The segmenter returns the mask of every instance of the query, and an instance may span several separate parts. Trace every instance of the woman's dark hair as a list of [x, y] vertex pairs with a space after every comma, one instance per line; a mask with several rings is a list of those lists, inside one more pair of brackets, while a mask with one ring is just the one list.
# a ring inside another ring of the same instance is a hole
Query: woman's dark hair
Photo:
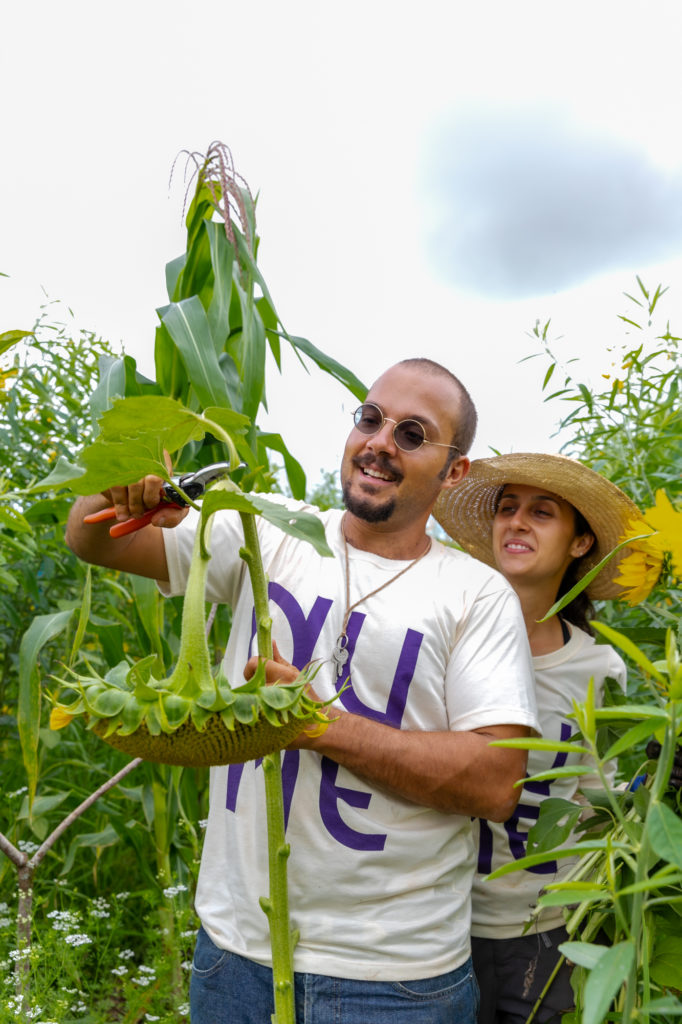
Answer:
[[[594, 615], [593, 603], [588, 596], [585, 589], [575, 598], [559, 614], [568, 621], [593, 637], [594, 633], [589, 621]], [[579, 558], [574, 559], [568, 567], [563, 577], [557, 593], [557, 601], [572, 589], [581, 577], [580, 568], [584, 555]], [[596, 540], [593, 532], [586, 519], [573, 505], [575, 527], [577, 536], [590, 535]]]

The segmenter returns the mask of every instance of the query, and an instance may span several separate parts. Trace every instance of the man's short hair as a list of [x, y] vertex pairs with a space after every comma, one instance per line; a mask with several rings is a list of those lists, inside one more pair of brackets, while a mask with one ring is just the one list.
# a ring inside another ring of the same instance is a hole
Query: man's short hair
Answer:
[[460, 380], [449, 370], [441, 364], [433, 360], [423, 357], [415, 357], [402, 360], [398, 365], [412, 366], [430, 374], [447, 378], [455, 384], [458, 390], [460, 397], [459, 409], [457, 410], [455, 431], [452, 437], [452, 443], [461, 455], [465, 455], [469, 451], [474, 439], [477, 423], [477, 413], [473, 402], [467, 390]]

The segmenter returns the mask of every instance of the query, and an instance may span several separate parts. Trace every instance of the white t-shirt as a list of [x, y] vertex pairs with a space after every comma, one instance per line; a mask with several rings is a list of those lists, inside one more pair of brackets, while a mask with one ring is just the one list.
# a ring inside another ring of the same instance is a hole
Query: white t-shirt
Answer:
[[[544, 885], [561, 880], [575, 864], [575, 858], [562, 858], [525, 870], [520, 870], [491, 881], [484, 879], [486, 875], [507, 863], [525, 856], [527, 834], [537, 819], [541, 802], [550, 796], [580, 803], [580, 792], [601, 786], [598, 775], [591, 774], [526, 784], [513, 816], [505, 824], [479, 821], [479, 861], [472, 894], [472, 935], [484, 938], [502, 939], [520, 936]], [[543, 739], [568, 739], [576, 729], [575, 721], [568, 717], [573, 701], [585, 701], [590, 677], [594, 677], [596, 706], [602, 705], [605, 680], [608, 676], [625, 688], [626, 667], [619, 655], [609, 645], [597, 645], [593, 638], [572, 624], [567, 624], [571, 633], [570, 640], [557, 651], [533, 658], [538, 709]], [[590, 757], [559, 752], [530, 750], [527, 771], [529, 776], [563, 765], [594, 765]], [[545, 908], [532, 925], [534, 930], [547, 931], [564, 924], [562, 908]]]
[[[435, 976], [458, 967], [469, 955], [470, 890], [476, 857], [470, 817], [445, 814], [410, 802], [366, 782], [328, 758], [306, 750], [284, 752], [282, 763], [287, 835], [292, 850], [288, 868], [291, 923], [301, 934], [294, 952], [295, 970], [356, 979], [396, 980]], [[347, 628], [350, 684], [340, 698], [342, 708], [401, 729], [466, 731], [493, 724], [517, 723], [537, 728], [531, 665], [520, 609], [515, 594], [500, 575], [462, 553], [434, 542], [431, 551], [404, 575], [352, 611]], [[211, 768], [210, 809], [196, 899], [197, 913], [215, 944], [263, 964], [271, 963], [267, 920], [257, 900], [268, 893], [267, 845], [262, 768], [258, 762]], [[329, 660], [345, 611], [345, 577], [340, 510], [319, 513], [335, 558], [326, 558], [259, 518], [257, 522], [273, 620], [272, 634], [284, 658], [301, 667], [313, 658], [325, 661], [313, 684], [321, 698], [331, 697], [339, 685]], [[213, 525], [207, 599], [232, 605], [233, 623], [224, 665], [228, 680], [241, 683], [246, 660], [255, 650], [252, 593], [246, 569], [237, 552], [242, 540], [240, 520], [232, 513], [218, 513]], [[392, 577], [406, 564], [349, 547], [351, 604]], [[172, 595], [182, 592], [187, 575], [196, 518], [192, 514], [177, 529], [164, 532]], [[289, 501], [288, 507], [314, 509]]]

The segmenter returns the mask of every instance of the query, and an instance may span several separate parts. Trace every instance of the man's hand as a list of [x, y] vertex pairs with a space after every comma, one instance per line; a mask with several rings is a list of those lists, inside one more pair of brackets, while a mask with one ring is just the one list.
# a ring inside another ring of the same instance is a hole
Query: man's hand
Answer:
[[[96, 495], [78, 498], [71, 509], [66, 528], [66, 543], [77, 556], [90, 563], [130, 572], [168, 582], [168, 571], [163, 540], [159, 527], [174, 528], [187, 514], [189, 508], [179, 508], [160, 501], [164, 481], [160, 476], [150, 475], [137, 482], [125, 487], [116, 486]], [[118, 538], [112, 538], [108, 530], [113, 520], [85, 523], [84, 518], [112, 506], [115, 508], [117, 522], [141, 516], [160, 505], [158, 511], [152, 516], [150, 525]], [[170, 471], [170, 459], [166, 460]]]
[[[300, 671], [281, 656], [277, 645], [273, 640], [273, 658], [264, 661], [267, 686], [277, 683], [292, 683], [299, 677]], [[253, 656], [248, 661], [244, 669], [244, 676], [248, 681], [252, 678], [258, 666], [264, 660], [258, 656]], [[313, 699], [317, 699], [309, 689], [308, 691]]]

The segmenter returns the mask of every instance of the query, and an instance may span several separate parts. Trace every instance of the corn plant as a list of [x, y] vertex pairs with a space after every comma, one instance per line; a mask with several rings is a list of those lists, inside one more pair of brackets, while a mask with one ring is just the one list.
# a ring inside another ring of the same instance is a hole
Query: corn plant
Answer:
[[[176, 453], [176, 467], [180, 472], [221, 460], [225, 444], [242, 465], [233, 476], [243, 490], [268, 491], [273, 485], [268, 453], [281, 455], [292, 495], [305, 496], [305, 474], [279, 434], [261, 432], [256, 421], [259, 408], [266, 406], [265, 367], [268, 350], [280, 370], [282, 341], [337, 379], [362, 401], [367, 390], [350, 371], [302, 338], [291, 335], [283, 327], [257, 263], [255, 204], [245, 182], [235, 173], [229, 149], [215, 142], [204, 156], [188, 154], [194, 192], [187, 211], [187, 251], [165, 268], [169, 302], [160, 308], [155, 347], [156, 381], [141, 376], [132, 357], [111, 358], [101, 364], [100, 382], [91, 399], [93, 423], [114, 410], [117, 397], [137, 403], [136, 416], [154, 400], [182, 410], [180, 431], [150, 441], [147, 452], [132, 458], [129, 440], [115, 452], [108, 450], [107, 481], [86, 475], [96, 467], [76, 463], [70, 454], [61, 452], [52, 474], [40, 486], [54, 490], [78, 475], [96, 491], [124, 478], [129, 482], [148, 472], [166, 473], [161, 457], [163, 445]], [[185, 692], [175, 692], [187, 651], [178, 651], [177, 637], [151, 630], [143, 588], [135, 587], [136, 605], [150, 640], [150, 655], [136, 668], [128, 657], [116, 658], [113, 649], [86, 651], [94, 628], [85, 621], [79, 633], [86, 672], [61, 677], [76, 688], [76, 701], [68, 706], [71, 713], [83, 715], [120, 740], [122, 715], [129, 726], [148, 696], [140, 721], [158, 735], [178, 724], [196, 726], [203, 714], [216, 713], [237, 723], [257, 705], [267, 720], [268, 714], [294, 718], [302, 708], [307, 714], [304, 681], [282, 694], [279, 687], [263, 696], [262, 679], [253, 680], [251, 692], [232, 693], [222, 680], [206, 695], [186, 681]], [[73, 609], [66, 617], [37, 625], [26, 662], [22, 695], [29, 709], [21, 736], [24, 757], [30, 770], [29, 803], [32, 807], [36, 791], [40, 713], [39, 658], [62, 631], [73, 628]], [[280, 970], [278, 954], [275, 980], [276, 1020], [292, 1020], [291, 934], [286, 940], [284, 975]], [[154, 819], [159, 872], [163, 875], [170, 828], [159, 828], [170, 806], [157, 781], [152, 784]], [[277, 898], [269, 897], [274, 905], [285, 905], [280, 934], [286, 930], [286, 857], [282, 815], [280, 839], [273, 845], [272, 877], [278, 869]], [[265, 759], [269, 815], [282, 803], [278, 755], [274, 752]], [[267, 514], [253, 494], [249, 506], [240, 508], [247, 535], [254, 514]], [[177, 768], [165, 784], [178, 788], [184, 768]], [[268, 655], [270, 645], [259, 631], [259, 652]], [[197, 430], [197, 417], [202, 417], [211, 430]], [[162, 696], [156, 684], [173, 680]], [[255, 557], [253, 545], [246, 539], [247, 557]], [[92, 712], [106, 708], [112, 713], [103, 718]], [[176, 673], [164, 675], [170, 663], [176, 663]], [[271, 708], [276, 701], [287, 701], [287, 707]], [[204, 602], [189, 600], [189, 610]], [[289, 704], [295, 691], [296, 708]], [[197, 629], [189, 631], [198, 643]]]

